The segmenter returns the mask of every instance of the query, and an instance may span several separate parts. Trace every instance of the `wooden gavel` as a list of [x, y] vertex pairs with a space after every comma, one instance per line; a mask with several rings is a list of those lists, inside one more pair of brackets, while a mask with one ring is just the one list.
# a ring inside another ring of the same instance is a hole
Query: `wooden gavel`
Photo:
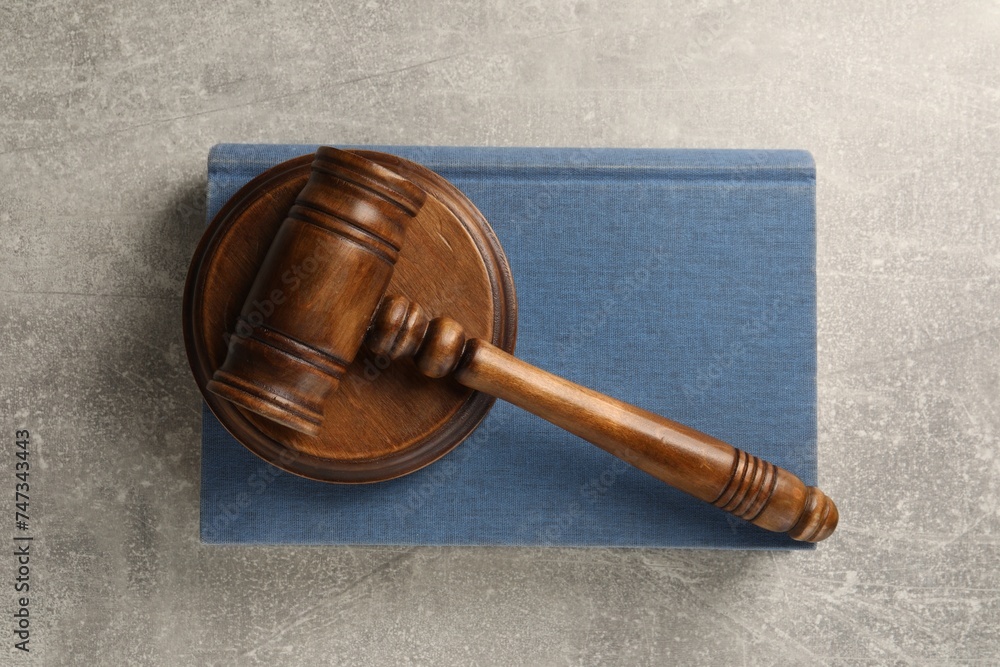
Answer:
[[[464, 386], [509, 401], [594, 444], [660, 480], [767, 530], [787, 533], [795, 540], [817, 542], [827, 538], [838, 525], [838, 510], [830, 498], [791, 473], [706, 434], [573, 383], [525, 363], [485, 341], [467, 336], [460, 323], [447, 317], [431, 317], [418, 305], [401, 296], [385, 295], [410, 220], [417, 215], [426, 198], [424, 191], [397, 173], [353, 153], [322, 146], [316, 154], [308, 180], [279, 229], [256, 276], [232, 336], [227, 357], [208, 384], [208, 390], [247, 409], [312, 436], [321, 430], [324, 399], [333, 391], [362, 346], [393, 360], [411, 359], [422, 374], [435, 379], [450, 376]], [[284, 289], [293, 278], [297, 281], [293, 294]]]

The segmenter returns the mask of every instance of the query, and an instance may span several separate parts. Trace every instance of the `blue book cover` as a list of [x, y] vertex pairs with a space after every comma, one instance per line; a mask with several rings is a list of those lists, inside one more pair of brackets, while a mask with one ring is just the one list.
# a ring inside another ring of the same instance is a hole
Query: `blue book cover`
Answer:
[[[805, 151], [494, 148], [365, 146], [419, 162], [447, 178], [466, 194], [492, 224], [510, 260], [519, 306], [517, 356], [548, 371], [703, 431], [790, 470], [809, 485], [816, 484], [815, 167]], [[255, 457], [231, 437], [206, 408], [203, 423], [201, 539], [209, 543], [524, 545], [786, 549], [813, 547], [758, 528], [669, 487], [595, 447], [500, 400], [472, 436], [440, 461], [404, 478], [370, 485], [330, 485], [284, 473]], [[315, 150], [315, 146], [227, 144], [214, 147], [208, 159], [208, 219], [245, 183], [277, 163]]]

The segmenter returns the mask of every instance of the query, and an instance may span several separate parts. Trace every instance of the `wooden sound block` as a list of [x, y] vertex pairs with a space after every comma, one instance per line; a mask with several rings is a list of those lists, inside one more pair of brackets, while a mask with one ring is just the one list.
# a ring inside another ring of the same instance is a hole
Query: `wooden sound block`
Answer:
[[[313, 155], [304, 155], [273, 167], [244, 186], [214, 218], [197, 249], [187, 279], [183, 306], [185, 341], [194, 376], [210, 409], [234, 438], [263, 459], [287, 471], [326, 482], [361, 483], [381, 481], [408, 474], [440, 458], [466, 438], [486, 415], [495, 398], [462, 386], [453, 378], [431, 379], [421, 374], [410, 360], [391, 361], [362, 349], [325, 405], [321, 433], [309, 436], [245, 410], [205, 390], [208, 382], [225, 359], [230, 335], [273, 237], [308, 178]], [[459, 190], [427, 168], [391, 155], [369, 151], [356, 153], [398, 173], [427, 191], [427, 201], [410, 225], [387, 292], [419, 302], [431, 313], [445, 313], [459, 321], [467, 333], [512, 353], [516, 336], [517, 307], [514, 286], [506, 256], [485, 218]], [[293, 292], [300, 277], [293, 273], [281, 281]], [[261, 303], [259, 308], [263, 316], [273, 304]]]

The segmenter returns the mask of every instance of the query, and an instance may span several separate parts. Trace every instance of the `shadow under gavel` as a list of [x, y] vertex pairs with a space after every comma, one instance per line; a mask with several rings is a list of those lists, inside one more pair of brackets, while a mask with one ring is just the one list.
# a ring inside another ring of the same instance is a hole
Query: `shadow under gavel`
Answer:
[[[832, 500], [791, 473], [699, 431], [573, 383], [525, 363], [481, 339], [469, 338], [459, 323], [447, 317], [430, 318], [420, 306], [403, 297], [385, 295], [410, 220], [418, 213], [427, 195], [404, 177], [353, 153], [323, 146], [317, 152], [308, 181], [279, 229], [258, 272], [232, 336], [227, 357], [208, 385], [208, 390], [247, 409], [304, 433], [317, 434], [322, 426], [323, 404], [363, 345], [394, 360], [411, 358], [421, 373], [434, 379], [450, 376], [466, 387], [509, 401], [590, 442], [664, 482], [765, 529], [785, 533], [798, 541], [819, 542], [834, 532], [840, 515]], [[304, 268], [309, 272], [294, 294], [265, 318], [253, 306], [280, 292], [289, 275], [301, 275]]]

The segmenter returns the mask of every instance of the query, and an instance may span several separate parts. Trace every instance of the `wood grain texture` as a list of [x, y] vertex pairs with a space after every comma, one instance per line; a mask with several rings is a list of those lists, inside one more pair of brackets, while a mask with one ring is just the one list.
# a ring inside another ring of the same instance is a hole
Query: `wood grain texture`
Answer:
[[[323, 147], [318, 152], [308, 180], [264, 255], [236, 322], [233, 338], [206, 388], [211, 393], [287, 428], [297, 453], [310, 453], [310, 439], [327, 432], [324, 409], [362, 345], [392, 368], [409, 369], [399, 376], [411, 381], [421, 376], [507, 400], [590, 442], [660, 480], [767, 530], [786, 533], [796, 540], [817, 542], [833, 534], [840, 515], [828, 496], [788, 472], [697, 430], [573, 383], [517, 359], [461, 324], [480, 310], [474, 300], [447, 304], [443, 311], [456, 317], [429, 317], [429, 310], [405, 293], [385, 292], [426, 193], [403, 175], [356, 154]], [[367, 481], [390, 478], [414, 468], [412, 459], [388, 461], [371, 434], [379, 429], [397, 431], [428, 404], [421, 394], [408, 413], [382, 412], [396, 387], [379, 382], [379, 393], [373, 403], [357, 403], [340, 412], [335, 432], [354, 435], [337, 454], [354, 454], [366, 463]], [[415, 274], [407, 284], [431, 291], [455, 284], [460, 293], [467, 288], [451, 243], [443, 239], [450, 252], [445, 256], [416, 252], [425, 273]], [[284, 279], [311, 260], [315, 263], [292, 292]], [[467, 253], [475, 268], [490, 267], [481, 255]], [[360, 431], [358, 421], [364, 413], [374, 418]], [[424, 455], [417, 463], [427, 464], [433, 457]], [[269, 299], [276, 304], [265, 309], [260, 304]], [[389, 158], [396, 169], [406, 166]]]
[[383, 300], [366, 340], [368, 347], [394, 359], [412, 358], [416, 368], [429, 377], [453, 377], [464, 385], [508, 401], [592, 443], [658, 479], [767, 530], [787, 533], [794, 539], [813, 543], [832, 535], [840, 518], [835, 504], [819, 489], [808, 487], [795, 475], [694, 429], [571, 382], [522, 361], [484, 341], [469, 336], [456, 321], [446, 316], [429, 319], [424, 308], [394, 295]]
[[392, 171], [353, 153], [320, 147], [311, 166], [310, 177], [279, 228], [260, 267], [232, 333], [226, 358], [207, 385], [208, 390], [242, 407], [312, 437], [321, 432], [325, 399], [334, 391], [358, 352], [370, 319], [391, 278], [407, 228], [426, 200], [424, 191]]
[[[308, 178], [313, 155], [305, 155], [272, 168], [241, 189], [214, 218], [193, 258], [185, 292], [184, 317], [185, 340], [192, 371], [209, 407], [229, 432], [252, 452], [289, 472], [327, 482], [360, 483], [387, 479], [412, 472], [444, 455], [471, 433], [496, 399], [451, 381], [428, 380], [410, 364], [391, 364], [387, 359], [363, 350], [345, 370], [338, 388], [322, 402], [322, 429], [315, 435], [305, 434], [204, 391], [213, 374], [222, 366], [234, 331], [267, 251]], [[480, 212], [453, 185], [421, 166], [383, 153], [356, 151], [358, 155], [402, 175], [430, 194], [408, 228], [388, 288], [440, 310], [461, 314], [464, 328], [504, 349], [513, 350], [516, 334], [516, 299], [509, 267], [497, 240]], [[441, 281], [441, 264], [449, 266], [450, 281]]]

